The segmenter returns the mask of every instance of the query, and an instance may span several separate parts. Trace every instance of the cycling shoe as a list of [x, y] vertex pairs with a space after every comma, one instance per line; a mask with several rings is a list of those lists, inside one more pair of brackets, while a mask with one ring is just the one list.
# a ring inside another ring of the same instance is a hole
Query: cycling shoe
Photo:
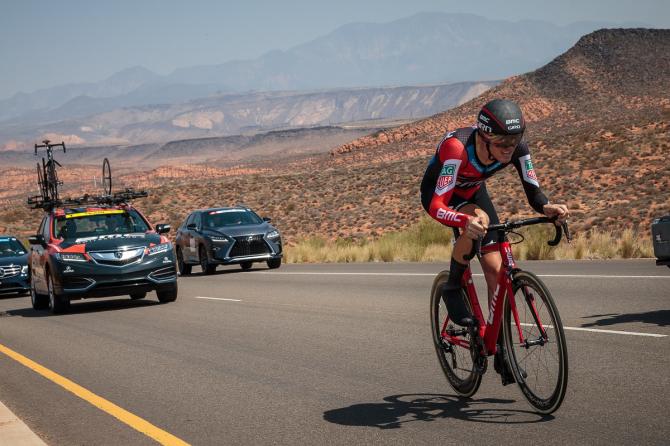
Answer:
[[442, 296], [446, 303], [447, 308], [450, 320], [458, 325], [466, 327], [474, 325], [474, 321], [471, 313], [465, 301], [465, 297], [461, 290], [461, 286], [452, 286], [448, 284], [444, 284], [442, 291]]

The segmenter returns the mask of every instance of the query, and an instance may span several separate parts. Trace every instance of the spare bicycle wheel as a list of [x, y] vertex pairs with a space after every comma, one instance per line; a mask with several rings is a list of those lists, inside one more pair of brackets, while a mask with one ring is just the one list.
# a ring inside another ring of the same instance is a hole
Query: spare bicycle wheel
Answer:
[[104, 194], [111, 195], [112, 190], [112, 186], [111, 169], [110, 164], [107, 158], [103, 159], [102, 178], [102, 182], [103, 186]]

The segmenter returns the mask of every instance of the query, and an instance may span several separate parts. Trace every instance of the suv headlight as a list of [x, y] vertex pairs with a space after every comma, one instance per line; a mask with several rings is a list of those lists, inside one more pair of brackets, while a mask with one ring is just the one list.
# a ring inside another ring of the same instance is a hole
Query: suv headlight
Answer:
[[211, 236], [209, 237], [212, 242], [222, 243], [226, 243], [230, 242], [229, 238], [228, 238], [225, 236]]
[[266, 236], [267, 238], [273, 240], [278, 239], [280, 236], [279, 232], [276, 230], [274, 230], [266, 234]]
[[86, 262], [87, 260], [86, 256], [84, 254], [78, 253], [56, 253], [55, 256], [58, 260], [68, 262]]
[[154, 246], [148, 249], [147, 255], [150, 256], [169, 251], [173, 248], [170, 242], [166, 243], [165, 243]]
[[21, 270], [21, 275], [27, 275], [28, 273], [29, 268], [28, 265], [24, 265]]

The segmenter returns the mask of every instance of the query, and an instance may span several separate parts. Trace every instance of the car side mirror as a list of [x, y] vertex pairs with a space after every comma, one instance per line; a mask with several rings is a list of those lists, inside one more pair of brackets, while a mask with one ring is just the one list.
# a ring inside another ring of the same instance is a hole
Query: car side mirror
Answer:
[[28, 240], [31, 245], [39, 245], [43, 246], [46, 244], [44, 238], [42, 234], [36, 234], [38, 235], [28, 237]]
[[262, 220], [269, 223], [270, 222], [273, 220], [269, 217], [263, 217]]
[[156, 231], [158, 234], [162, 234], [167, 233], [170, 231], [171, 227], [169, 224], [157, 224], [156, 227]]
[[195, 230], [197, 229], [197, 225], [194, 223], [192, 223], [187, 225], [187, 229], [191, 230]]

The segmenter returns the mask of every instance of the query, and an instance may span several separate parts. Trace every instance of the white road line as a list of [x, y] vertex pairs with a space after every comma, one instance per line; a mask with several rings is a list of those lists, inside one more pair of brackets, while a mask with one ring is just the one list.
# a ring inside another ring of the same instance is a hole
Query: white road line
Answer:
[[[387, 273], [365, 272], [278, 272], [260, 271], [255, 274], [290, 275], [342, 275], [365, 276], [429, 276], [434, 277], [438, 273]], [[607, 278], [611, 279], [615, 278], [632, 279], [670, 279], [670, 276], [665, 276], [649, 275], [645, 276], [641, 275], [587, 275], [565, 274], [535, 274], [540, 277], [563, 278]], [[475, 273], [473, 276], [483, 277], [483, 274], [479, 273]]]
[[240, 302], [243, 301], [238, 299], [222, 298], [210, 297], [202, 296], [197, 296], [194, 298], [199, 299], [215, 300], [226, 301]]
[[[591, 332], [612, 334], [616, 334], [636, 336], [643, 336], [660, 338], [667, 337], [667, 335], [648, 333], [632, 332], [615, 330], [595, 329], [586, 328], [580, 327], [567, 327], [563, 326], [564, 330], [582, 331]], [[520, 325], [525, 326], [535, 326], [535, 324], [520, 323]], [[547, 328], [553, 328], [553, 326], [547, 326]]]

